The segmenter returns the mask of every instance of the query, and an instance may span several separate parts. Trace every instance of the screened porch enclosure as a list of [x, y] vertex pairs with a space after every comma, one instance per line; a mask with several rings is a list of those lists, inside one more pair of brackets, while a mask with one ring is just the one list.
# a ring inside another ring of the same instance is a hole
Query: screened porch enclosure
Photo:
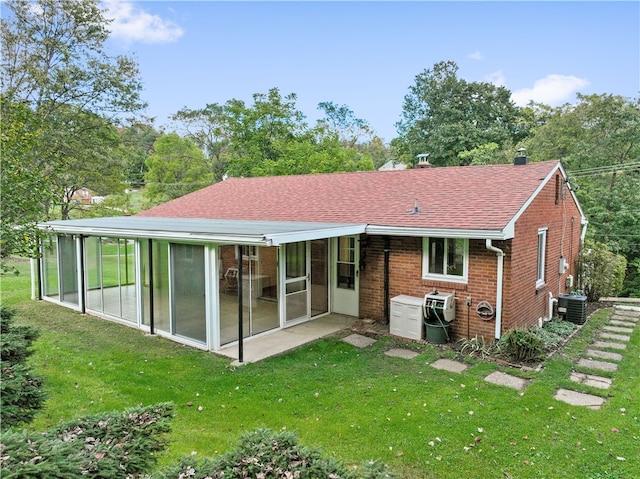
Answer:
[[[111, 231], [52, 232], [42, 241], [39, 265], [39, 279], [43, 298], [85, 312], [133, 326], [141, 330], [168, 337], [202, 349], [216, 350], [268, 332], [293, 326], [330, 313], [333, 242], [326, 238], [289, 242], [275, 245], [247, 244], [230, 244], [183, 239], [168, 239], [135, 235], [125, 236], [110, 236]], [[59, 222], [65, 226], [71, 222]]]
[[239, 340], [240, 331], [239, 324], [240, 311], [239, 291], [242, 290], [242, 337], [247, 338], [280, 327], [277, 262], [278, 249], [273, 247], [222, 245], [218, 248], [218, 257], [220, 284], [219, 289], [220, 346]]

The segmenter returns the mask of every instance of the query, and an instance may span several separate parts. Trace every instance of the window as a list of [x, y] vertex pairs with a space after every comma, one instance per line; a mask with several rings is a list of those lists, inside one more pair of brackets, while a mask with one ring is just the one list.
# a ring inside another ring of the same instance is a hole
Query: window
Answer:
[[436, 238], [431, 237], [423, 239], [423, 278], [438, 279], [456, 282], [467, 282], [468, 248], [468, 240], [461, 238]]
[[537, 257], [537, 272], [536, 287], [542, 287], [545, 283], [545, 266], [546, 248], [547, 228], [543, 228], [538, 230]]

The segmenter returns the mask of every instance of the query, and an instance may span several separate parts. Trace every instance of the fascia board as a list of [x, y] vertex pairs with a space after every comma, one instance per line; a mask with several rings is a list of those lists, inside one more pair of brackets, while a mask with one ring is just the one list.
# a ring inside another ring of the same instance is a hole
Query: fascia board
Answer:
[[137, 230], [91, 227], [69, 227], [61, 225], [37, 225], [41, 230], [65, 234], [74, 234], [92, 236], [99, 236], [129, 238], [144, 238], [183, 241], [194, 242], [194, 241], [224, 244], [237, 244], [263, 246], [271, 246], [270, 240], [262, 235], [251, 236], [241, 235], [217, 235], [190, 233], [181, 233], [166, 231]]
[[[534, 192], [530, 196], [527, 200], [516, 213], [509, 222], [505, 228], [505, 230], [509, 230], [515, 232], [515, 225], [517, 221], [522, 215], [533, 201], [535, 200], [538, 195], [557, 171], [560, 170], [560, 171], [565, 181], [567, 178], [566, 174], [562, 168], [559, 161], [556, 166], [552, 169], [538, 186]], [[526, 168], [526, 165], [521, 166]], [[511, 238], [514, 236], [512, 234]]]
[[119, 228], [107, 228], [41, 224], [37, 226], [43, 230], [66, 234], [80, 234], [90, 236], [116, 236], [124, 238], [146, 238], [193, 242], [197, 241], [222, 244], [235, 244], [265, 246], [278, 246], [282, 244], [318, 239], [361, 234], [365, 232], [366, 224], [348, 225], [304, 230], [281, 233], [249, 235], [227, 235], [200, 233], [183, 233], [167, 231], [147, 230], [135, 230]]
[[364, 233], [372, 235], [399, 236], [424, 237], [440, 237], [455, 238], [478, 239], [506, 240], [513, 237], [507, 229], [503, 230], [486, 230], [464, 229], [425, 228], [407, 227], [399, 227], [375, 225], [368, 225]]
[[325, 228], [305, 230], [282, 233], [267, 234], [266, 237], [274, 247], [287, 243], [337, 237], [355, 235], [364, 233], [366, 228], [366, 224], [359, 224]]

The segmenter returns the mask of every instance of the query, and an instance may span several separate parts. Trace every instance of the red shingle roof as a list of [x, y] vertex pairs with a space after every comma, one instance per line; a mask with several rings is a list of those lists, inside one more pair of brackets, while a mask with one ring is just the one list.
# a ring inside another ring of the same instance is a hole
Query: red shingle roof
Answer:
[[[301, 221], [365, 224], [385, 226], [454, 229], [501, 230], [510, 222], [545, 179], [559, 165], [558, 160], [520, 165], [497, 165], [416, 169], [396, 171], [381, 171], [246, 178], [232, 178], [142, 212], [140, 216], [281, 221]], [[420, 214], [409, 214], [416, 200]]]

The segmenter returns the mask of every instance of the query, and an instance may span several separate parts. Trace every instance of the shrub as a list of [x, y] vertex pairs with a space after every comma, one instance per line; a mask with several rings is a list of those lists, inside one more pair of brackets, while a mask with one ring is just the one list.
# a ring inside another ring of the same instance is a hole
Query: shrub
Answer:
[[605, 244], [596, 242], [587, 242], [580, 255], [580, 261], [582, 266], [581, 270], [580, 283], [589, 302], [598, 301], [601, 296], [616, 296], [622, 289], [624, 281], [627, 263], [625, 257], [611, 252]]
[[32, 344], [38, 337], [38, 331], [33, 328], [25, 326], [15, 326], [12, 321], [16, 310], [0, 305], [0, 422], [3, 429], [22, 423], [28, 423], [42, 407], [46, 396], [42, 390], [42, 380], [32, 374], [31, 367], [26, 364], [26, 360], [34, 352], [31, 348]]
[[33, 478], [38, 479], [108, 478], [112, 479], [133, 477], [150, 470], [156, 463], [156, 454], [166, 446], [162, 435], [168, 431], [173, 408], [170, 403], [161, 403], [153, 406], [131, 408], [121, 413], [115, 412], [87, 416], [67, 423], [45, 433], [6, 431], [0, 437], [0, 457], [1, 475], [3, 479]]
[[500, 349], [503, 354], [517, 361], [523, 361], [523, 362], [539, 360], [544, 358], [544, 345], [542, 339], [532, 331], [520, 329], [513, 329], [505, 333], [499, 341]]
[[315, 479], [319, 478], [340, 479], [391, 479], [395, 477], [388, 469], [386, 465], [378, 461], [373, 461], [363, 465], [361, 473], [350, 471], [343, 465], [330, 457], [322, 455], [319, 450], [298, 445], [296, 434], [285, 431], [276, 432], [264, 427], [241, 435], [238, 447], [224, 455], [214, 459], [196, 459], [192, 456], [186, 457], [176, 466], [162, 470], [153, 475], [153, 479], [202, 479], [279, 478]]

